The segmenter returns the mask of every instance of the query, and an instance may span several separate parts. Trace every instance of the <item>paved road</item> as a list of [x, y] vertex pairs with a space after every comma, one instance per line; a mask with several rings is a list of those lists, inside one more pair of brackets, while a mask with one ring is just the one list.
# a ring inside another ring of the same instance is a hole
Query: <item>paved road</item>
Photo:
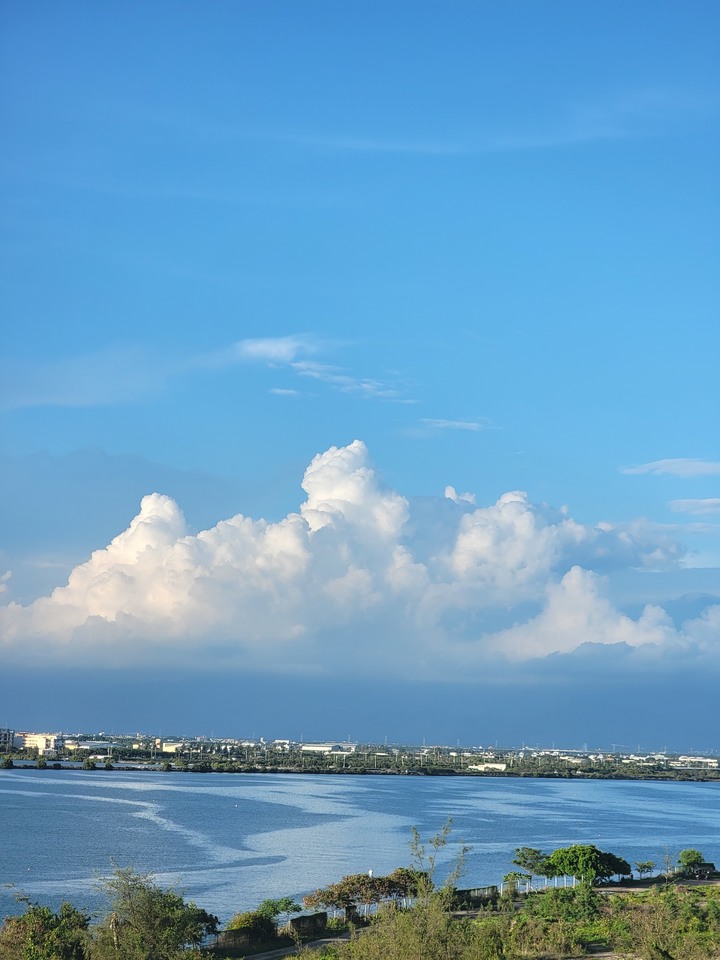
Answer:
[[[297, 954], [301, 948], [294, 946], [286, 947], [258, 954], [252, 954], [247, 960], [276, 960], [280, 958]], [[340, 936], [320, 939], [303, 944], [301, 949], [320, 949], [321, 947], [349, 939], [350, 934], [344, 934]]]

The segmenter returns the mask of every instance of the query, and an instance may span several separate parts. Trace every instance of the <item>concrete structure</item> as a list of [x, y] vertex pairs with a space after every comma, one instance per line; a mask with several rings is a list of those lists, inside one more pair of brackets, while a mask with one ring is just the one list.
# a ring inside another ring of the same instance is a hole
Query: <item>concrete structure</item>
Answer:
[[8, 728], [0, 728], [0, 753], [11, 753], [14, 747], [15, 735], [15, 731]]

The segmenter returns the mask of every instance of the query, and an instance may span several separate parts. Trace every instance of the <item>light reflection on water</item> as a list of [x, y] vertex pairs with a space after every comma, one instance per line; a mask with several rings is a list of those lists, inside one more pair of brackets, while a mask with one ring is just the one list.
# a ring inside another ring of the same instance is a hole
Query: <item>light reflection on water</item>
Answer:
[[[631, 861], [653, 859], [661, 866], [664, 857], [688, 846], [699, 847], [708, 859], [720, 861], [720, 784], [365, 776], [255, 775], [16, 770], [0, 771], [0, 818], [5, 834], [0, 853], [0, 886], [11, 882], [33, 899], [56, 906], [66, 897], [91, 912], [104, 910], [104, 899], [97, 889], [97, 878], [110, 872], [113, 863], [154, 874], [160, 884], [176, 884], [186, 895], [225, 920], [236, 910], [251, 907], [266, 897], [297, 896], [348, 873], [372, 870], [378, 875], [410, 861], [408, 842], [413, 824], [426, 839], [453, 817], [452, 838], [440, 859], [444, 865], [454, 860], [462, 843], [472, 845], [462, 883], [473, 886], [496, 882], [510, 870], [514, 847], [525, 845], [547, 850], [577, 842], [594, 843]], [[0, 915], [18, 911], [11, 889], [0, 889]]]

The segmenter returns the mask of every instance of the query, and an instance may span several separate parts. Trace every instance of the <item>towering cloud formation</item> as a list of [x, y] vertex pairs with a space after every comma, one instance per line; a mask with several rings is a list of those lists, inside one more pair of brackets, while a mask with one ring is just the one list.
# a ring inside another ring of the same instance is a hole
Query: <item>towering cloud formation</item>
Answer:
[[660, 608], [648, 607], [637, 620], [621, 614], [605, 597], [602, 573], [615, 568], [672, 565], [682, 553], [676, 544], [650, 534], [642, 527], [585, 526], [546, 506], [531, 504], [524, 492], [505, 493], [493, 506], [475, 507], [473, 496], [447, 488], [445, 498], [413, 503], [380, 484], [361, 441], [317, 455], [304, 473], [306, 499], [299, 511], [274, 524], [237, 515], [197, 534], [189, 533], [178, 504], [160, 493], [146, 496], [129, 528], [71, 572], [67, 585], [25, 607], [12, 603], [0, 611], [4, 655], [20, 659], [30, 647], [70, 660], [129, 663], [160, 657], [208, 667], [240, 664], [277, 670], [324, 671], [352, 657], [356, 670], [384, 668], [401, 674], [464, 677], [493, 660], [538, 658], [591, 643], [670, 649], [694, 644], [703, 646], [719, 611], [712, 608], [680, 634]]

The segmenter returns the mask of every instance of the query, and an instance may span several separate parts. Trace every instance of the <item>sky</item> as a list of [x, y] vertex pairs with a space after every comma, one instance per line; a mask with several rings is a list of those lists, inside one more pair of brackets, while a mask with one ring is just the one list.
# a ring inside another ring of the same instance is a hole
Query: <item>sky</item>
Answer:
[[2, 249], [0, 372], [0, 724], [20, 729], [95, 730], [468, 744], [547, 744], [717, 750], [712, 718], [720, 679], [720, 243], [720, 10], [715, 0], [568, 2], [293, 2], [137, 3], [34, 0], [0, 10]]

